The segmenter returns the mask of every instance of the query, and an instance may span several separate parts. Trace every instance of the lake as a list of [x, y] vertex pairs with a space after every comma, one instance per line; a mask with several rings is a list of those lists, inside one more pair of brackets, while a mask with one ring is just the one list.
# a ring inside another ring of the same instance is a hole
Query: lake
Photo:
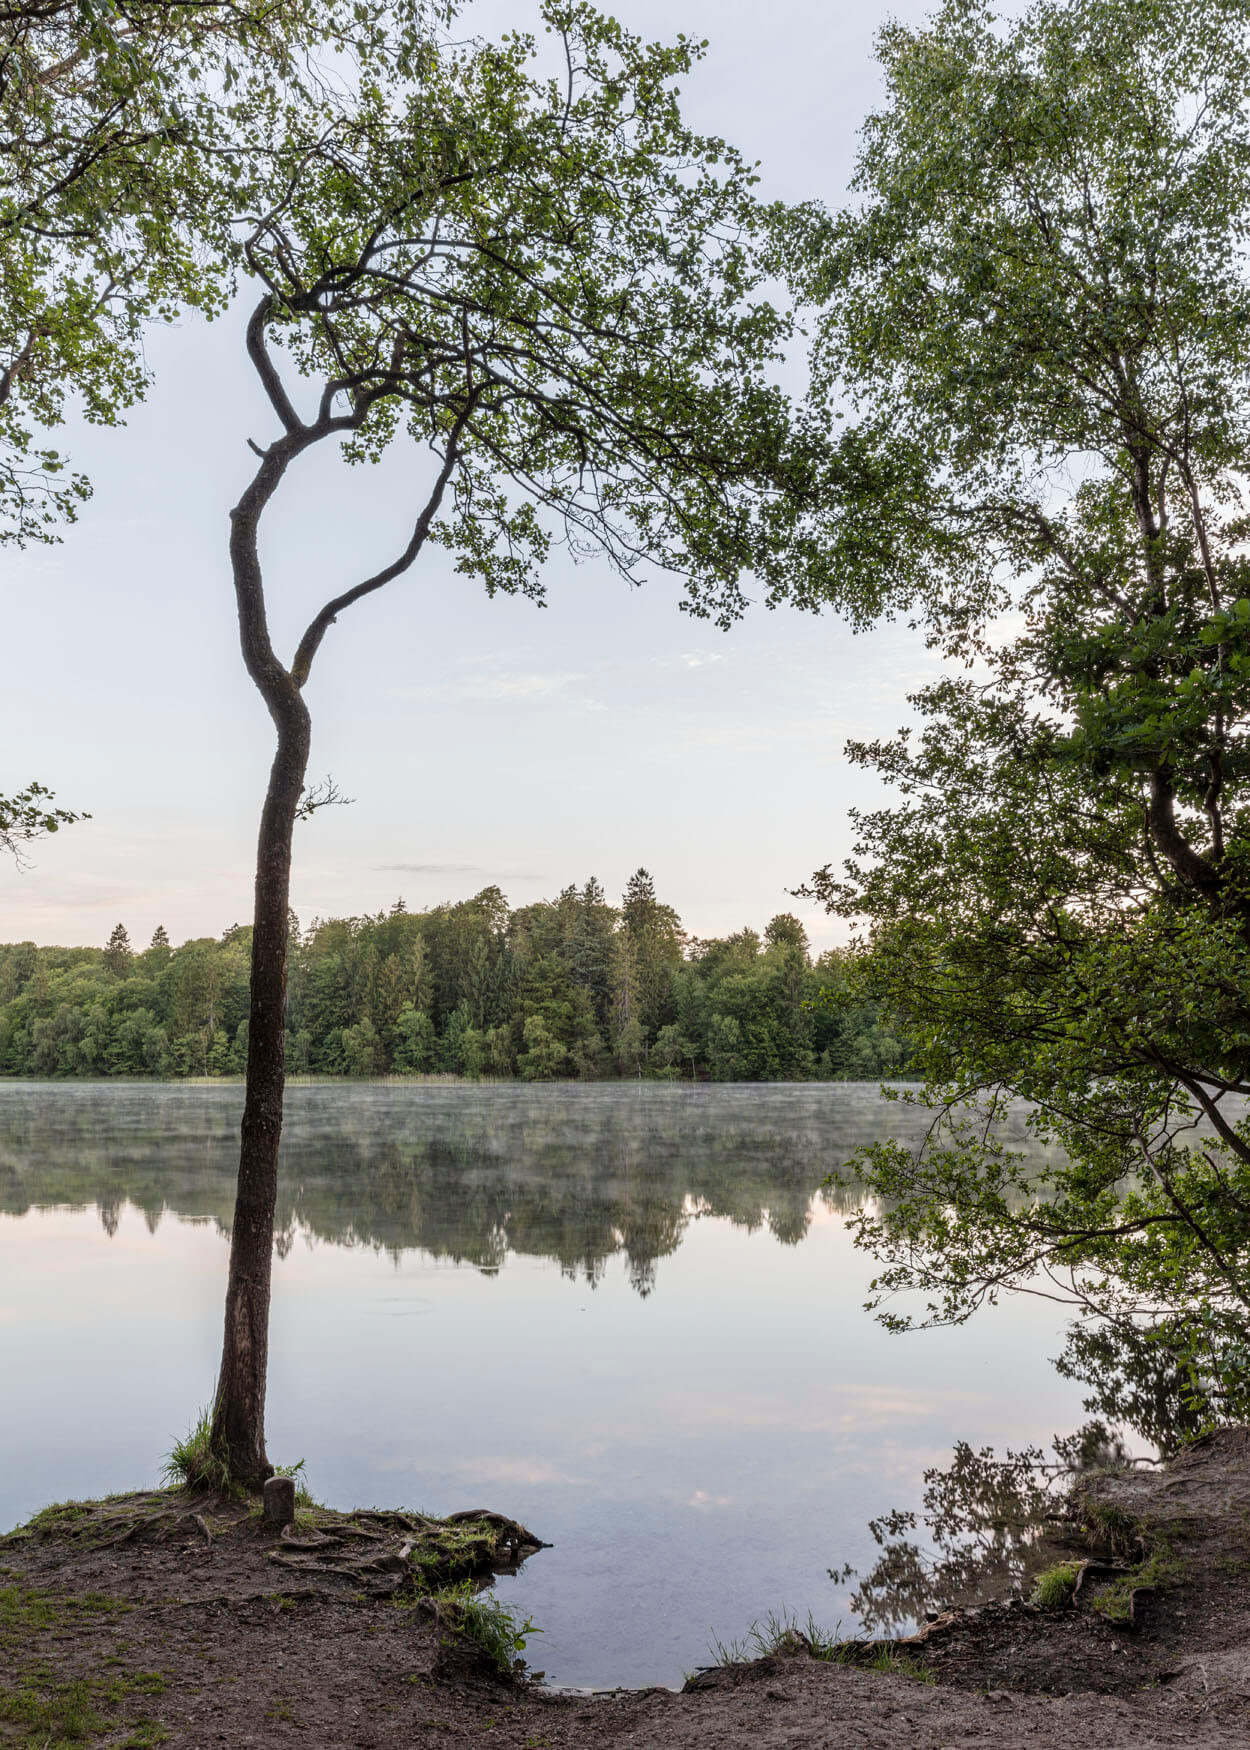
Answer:
[[[822, 1183], [859, 1146], [880, 1136], [919, 1137], [924, 1118], [866, 1085], [326, 1084], [289, 1089], [278, 1212], [267, 1427], [271, 1458], [305, 1462], [313, 1494], [332, 1505], [411, 1505], [434, 1513], [485, 1505], [515, 1517], [552, 1544], [496, 1587], [543, 1628], [528, 1654], [553, 1682], [576, 1686], [674, 1684], [769, 1611], [785, 1608], [851, 1634], [850, 1591], [827, 1570], [875, 1559], [868, 1518], [918, 1501], [924, 1468], [946, 1461], [956, 1440], [1020, 1448], [1080, 1423], [1082, 1389], [1053, 1372], [1064, 1320], [1047, 1302], [1012, 1300], [961, 1329], [888, 1336], [863, 1309], [873, 1265], [853, 1248], [843, 1217], [853, 1198]], [[147, 1485], [210, 1394], [217, 1361], [241, 1099], [238, 1086], [0, 1083], [0, 1529], [50, 1501]]]

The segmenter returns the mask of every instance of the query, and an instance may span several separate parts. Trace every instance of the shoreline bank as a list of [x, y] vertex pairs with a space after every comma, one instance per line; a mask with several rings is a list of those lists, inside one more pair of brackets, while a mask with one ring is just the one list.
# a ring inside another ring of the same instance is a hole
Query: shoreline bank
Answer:
[[[1017, 1599], [938, 1615], [917, 1636], [819, 1649], [795, 1633], [764, 1658], [699, 1673], [681, 1692], [651, 1689], [586, 1696], [502, 1673], [527, 1637], [515, 1619], [492, 1649], [464, 1615], [472, 1583], [533, 1553], [539, 1540], [503, 1516], [475, 1510], [442, 1522], [402, 1513], [335, 1514], [307, 1505], [282, 1537], [262, 1526], [258, 1509], [168, 1490], [50, 1509], [0, 1541], [0, 1743], [21, 1747], [75, 1742], [138, 1750], [147, 1745], [447, 1747], [471, 1736], [523, 1750], [604, 1745], [673, 1747], [750, 1744], [765, 1750], [864, 1742], [879, 1750], [927, 1750], [956, 1742], [1003, 1750], [1076, 1736], [1111, 1750], [1147, 1745], [1244, 1745], [1250, 1728], [1250, 1430], [1233, 1427], [1204, 1438], [1159, 1472], [1117, 1471], [1084, 1478], [1067, 1597], [1060, 1586], [1050, 1609]], [[524, 1656], [540, 1665], [540, 1640]]]

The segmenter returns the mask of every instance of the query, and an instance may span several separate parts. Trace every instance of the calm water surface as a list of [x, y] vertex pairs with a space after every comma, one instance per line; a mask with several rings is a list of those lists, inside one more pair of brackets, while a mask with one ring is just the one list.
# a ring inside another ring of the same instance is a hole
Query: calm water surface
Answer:
[[[854, 1250], [824, 1175], [876, 1136], [919, 1134], [921, 1119], [866, 1086], [316, 1086], [289, 1091], [272, 1314], [268, 1447], [278, 1461], [305, 1459], [313, 1493], [334, 1505], [409, 1504], [436, 1512], [487, 1505], [517, 1517], [553, 1545], [497, 1587], [544, 1628], [529, 1652], [555, 1682], [577, 1685], [672, 1683], [706, 1660], [710, 1636], [741, 1637], [754, 1619], [782, 1606], [852, 1631], [848, 1592], [826, 1570], [874, 1560], [868, 1517], [918, 1500], [923, 1469], [946, 1459], [955, 1440], [1018, 1447], [1079, 1423], [1081, 1391], [1049, 1368], [1062, 1320], [1043, 1302], [1011, 1302], [964, 1329], [889, 1338], [862, 1309], [872, 1265]], [[217, 1361], [241, 1091], [233, 1087], [0, 1083], [0, 1528], [51, 1500], [143, 1485], [209, 1394]]]

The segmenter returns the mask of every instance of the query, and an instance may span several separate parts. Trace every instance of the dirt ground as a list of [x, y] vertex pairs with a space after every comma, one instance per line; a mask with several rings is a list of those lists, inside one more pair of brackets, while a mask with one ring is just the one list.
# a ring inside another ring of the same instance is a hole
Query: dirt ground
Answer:
[[240, 1509], [153, 1495], [45, 1516], [0, 1543], [0, 1745], [56, 1750], [73, 1743], [120, 1746], [430, 1747], [476, 1742], [534, 1750], [571, 1746], [865, 1750], [1001, 1750], [1076, 1743], [1111, 1750], [1250, 1744], [1250, 1429], [1226, 1429], [1189, 1448], [1164, 1471], [1129, 1471], [1087, 1479], [1072, 1526], [1075, 1600], [1049, 1611], [1018, 1600], [939, 1617], [910, 1641], [848, 1648], [839, 1663], [795, 1651], [703, 1674], [679, 1694], [659, 1689], [575, 1698], [495, 1676], [454, 1617], [411, 1596], [414, 1562], [430, 1585], [482, 1564], [516, 1560], [518, 1529], [492, 1516], [471, 1516], [448, 1532], [396, 1516], [305, 1515], [284, 1541]]

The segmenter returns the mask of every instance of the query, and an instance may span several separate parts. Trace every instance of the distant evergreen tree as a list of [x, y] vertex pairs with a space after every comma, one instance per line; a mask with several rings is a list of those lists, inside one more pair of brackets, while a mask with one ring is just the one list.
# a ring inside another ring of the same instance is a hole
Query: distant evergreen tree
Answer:
[[[371, 917], [315, 920], [305, 933], [292, 913], [287, 993], [286, 1058], [289, 1072], [359, 1076], [446, 1073], [539, 1080], [619, 1076], [690, 1080], [867, 1079], [898, 1073], [908, 1047], [889, 1017], [856, 996], [853, 955], [829, 950], [813, 964], [803, 924], [789, 913], [774, 917], [761, 935], [749, 927], [715, 941], [688, 938], [675, 912], [659, 900], [650, 874], [641, 869], [630, 880], [620, 910], [609, 905], [598, 881], [564, 886], [555, 899], [511, 909], [498, 888], [418, 914], [395, 907]], [[162, 925], [138, 956], [120, 924], [104, 949], [38, 948], [30, 942], [0, 947], [0, 1076], [238, 1076], [247, 1060], [250, 928], [241, 926], [173, 948]]]
[[651, 875], [645, 868], [639, 868], [626, 886], [621, 912], [625, 950], [618, 961], [622, 988], [620, 1024], [623, 1029], [636, 1021], [644, 1048], [654, 1040], [661, 1027], [675, 1020], [674, 975], [681, 962], [684, 936], [678, 916], [672, 908], [659, 902]]
[[108, 940], [104, 953], [104, 962], [108, 969], [115, 977], [122, 978], [129, 972], [134, 958], [128, 934], [123, 924], [119, 922], [114, 928]]

